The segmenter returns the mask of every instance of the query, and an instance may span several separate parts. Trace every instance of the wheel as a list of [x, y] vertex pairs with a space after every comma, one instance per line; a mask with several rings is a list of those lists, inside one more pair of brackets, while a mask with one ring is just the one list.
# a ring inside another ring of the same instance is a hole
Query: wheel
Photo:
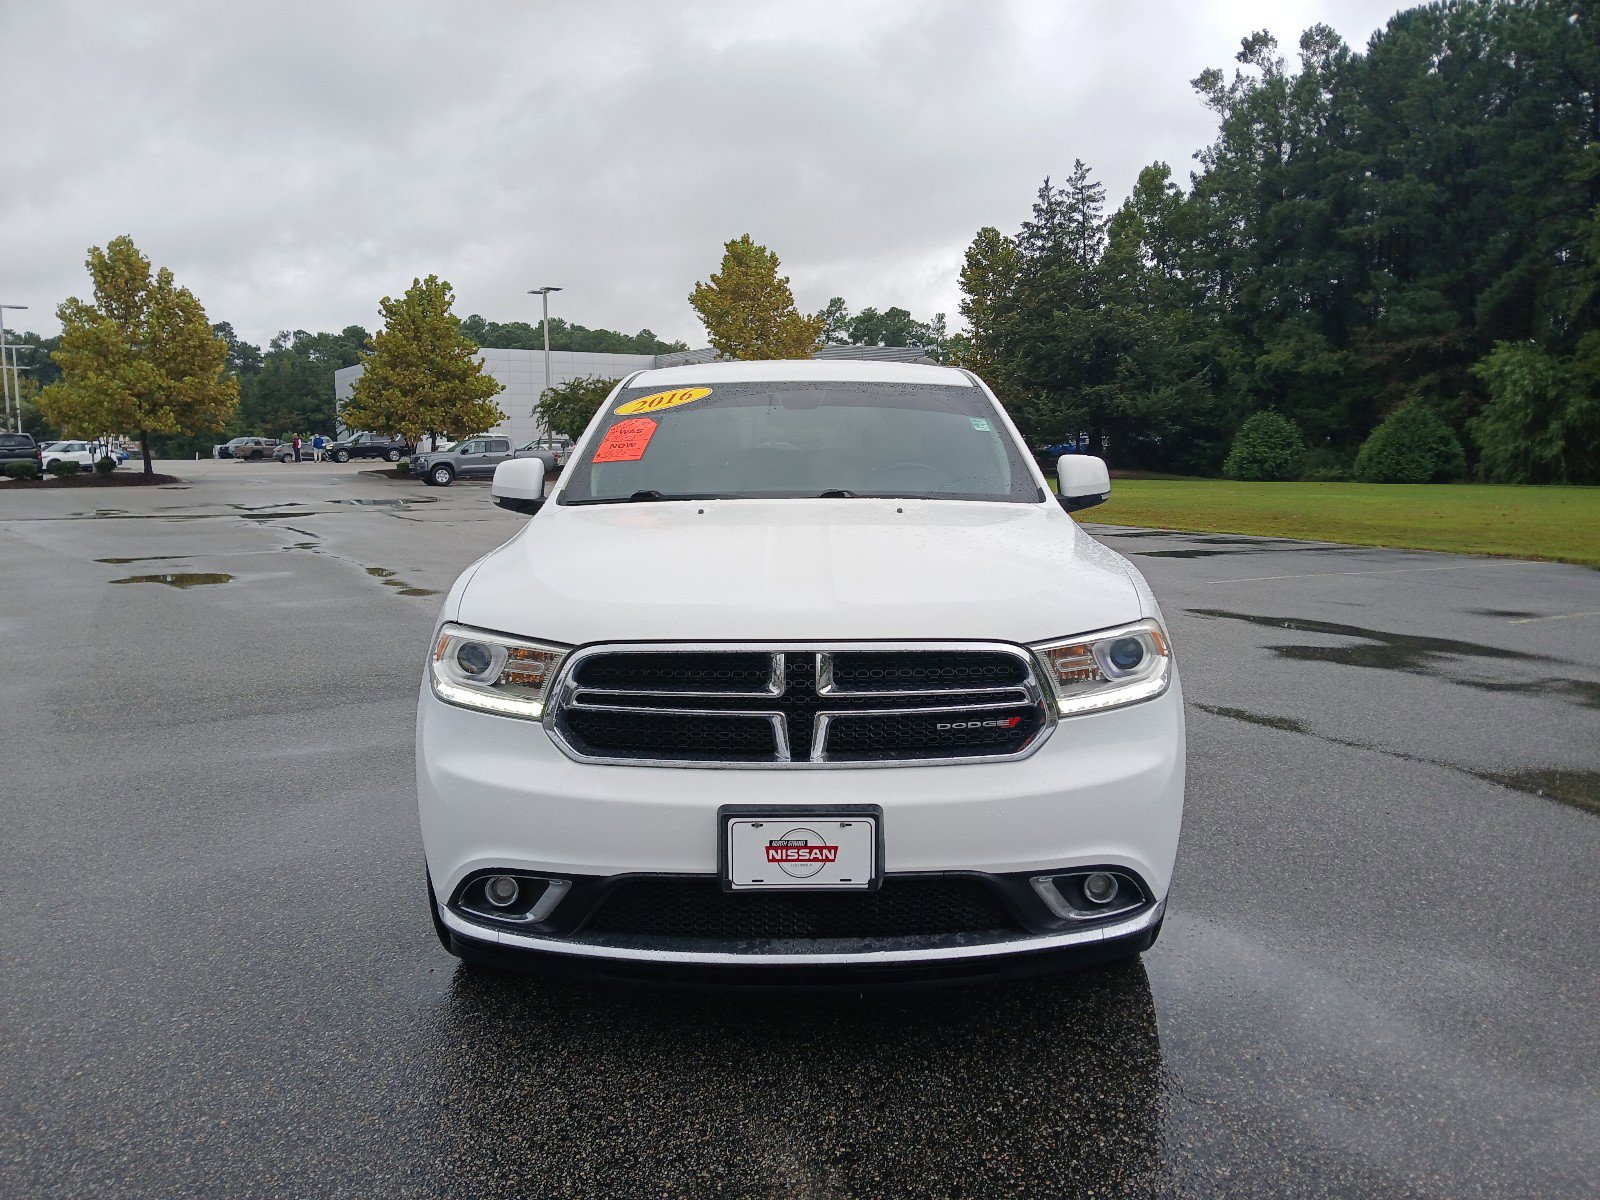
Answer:
[[348, 451], [342, 449], [335, 452], [333, 456], [336, 462], [342, 464], [349, 461], [350, 455]]
[[263, 461], [264, 455], [260, 450], [253, 452], [250, 456], [251, 461]]
[[398, 462], [401, 455], [397, 449], [391, 449], [385, 453], [385, 460], [392, 463]]
[[61, 461], [58, 459], [48, 461], [44, 464], [44, 468], [47, 472]]
[[439, 465], [431, 469], [429, 477], [432, 483], [437, 486], [448, 486], [453, 482], [454, 472], [448, 465]]

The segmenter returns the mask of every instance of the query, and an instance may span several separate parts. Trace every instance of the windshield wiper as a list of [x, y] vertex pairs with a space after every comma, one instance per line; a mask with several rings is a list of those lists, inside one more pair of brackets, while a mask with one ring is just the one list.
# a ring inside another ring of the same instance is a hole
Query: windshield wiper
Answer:
[[568, 502], [571, 506], [605, 504], [618, 504], [640, 502], [702, 500], [725, 498], [718, 494], [710, 493], [667, 493], [654, 489], [638, 490], [626, 497], [610, 497], [579, 499]]
[[851, 490], [842, 488], [825, 490], [818, 494], [817, 498], [857, 498], [859, 494]]

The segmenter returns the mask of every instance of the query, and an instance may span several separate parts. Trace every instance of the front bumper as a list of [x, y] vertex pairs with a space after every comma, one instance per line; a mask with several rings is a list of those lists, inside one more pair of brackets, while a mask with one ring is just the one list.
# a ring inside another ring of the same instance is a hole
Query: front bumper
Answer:
[[431, 882], [439, 898], [454, 898], [467, 880], [496, 869], [576, 880], [628, 876], [716, 878], [719, 807], [730, 803], [782, 808], [848, 804], [881, 805], [885, 879], [928, 873], [962, 873], [1009, 879], [1087, 867], [1121, 869], [1138, 879], [1148, 902], [1136, 912], [1090, 926], [1049, 930], [1024, 919], [1013, 933], [845, 942], [630, 939], [586, 932], [582, 925], [555, 934], [494, 928], [440, 903], [437, 914], [443, 932], [469, 950], [505, 957], [565, 962], [608, 973], [754, 970], [788, 976], [818, 969], [969, 972], [976, 977], [1059, 959], [1133, 950], [1159, 926], [1176, 853], [1185, 785], [1182, 693], [1176, 677], [1164, 696], [1125, 708], [1064, 720], [1036, 753], [1011, 761], [831, 771], [710, 769], [605, 765], [575, 762], [562, 753], [538, 723], [488, 715], [443, 704], [424, 683], [417, 718], [417, 776], [420, 820]]

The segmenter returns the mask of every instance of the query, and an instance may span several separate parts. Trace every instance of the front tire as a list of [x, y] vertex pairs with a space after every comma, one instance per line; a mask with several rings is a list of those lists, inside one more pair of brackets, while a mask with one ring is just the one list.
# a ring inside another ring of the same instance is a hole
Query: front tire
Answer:
[[386, 461], [391, 463], [398, 462], [401, 456], [398, 450], [392, 449], [386, 452], [385, 457]]
[[441, 465], [430, 469], [429, 479], [436, 486], [446, 487], [451, 485], [455, 477], [454, 471], [449, 466]]
[[350, 458], [349, 452], [345, 450], [339, 450], [333, 454], [334, 460], [338, 463], [343, 464], [348, 462]]

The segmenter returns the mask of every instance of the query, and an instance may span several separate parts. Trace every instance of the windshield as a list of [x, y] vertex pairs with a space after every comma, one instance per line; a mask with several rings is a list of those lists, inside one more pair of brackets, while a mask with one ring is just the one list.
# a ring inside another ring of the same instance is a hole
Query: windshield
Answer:
[[31, 435], [0, 434], [0, 447], [12, 448], [23, 447], [33, 448], [34, 444]]
[[683, 498], [893, 497], [1038, 503], [1043, 497], [987, 396], [977, 387], [873, 382], [791, 381], [625, 390], [611, 401], [597, 436], [573, 465], [559, 503], [580, 504]]

